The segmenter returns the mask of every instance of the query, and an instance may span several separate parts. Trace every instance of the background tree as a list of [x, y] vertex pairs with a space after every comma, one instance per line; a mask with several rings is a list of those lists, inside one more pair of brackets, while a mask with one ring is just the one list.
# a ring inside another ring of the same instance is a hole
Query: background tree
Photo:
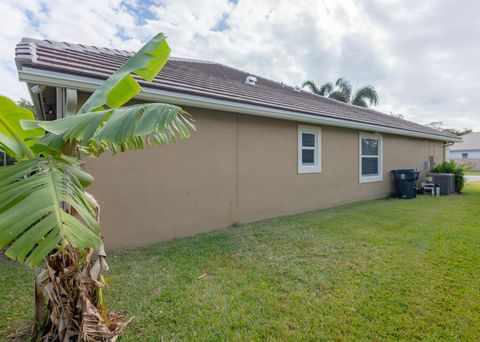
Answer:
[[443, 125], [445, 124], [441, 121], [433, 121], [426, 124], [426, 126], [428, 126], [434, 129], [439, 130], [443, 130]]
[[433, 121], [425, 125], [435, 129], [448, 132], [455, 135], [460, 136], [472, 133], [474, 131], [471, 129], [465, 128], [461, 129], [449, 128], [444, 128], [444, 123], [441, 121]]
[[311, 80], [305, 81], [302, 86], [308, 88], [313, 93], [319, 95], [328, 97], [335, 100], [366, 108], [370, 105], [378, 105], [378, 95], [373, 86], [365, 86], [358, 89], [354, 92], [350, 82], [344, 78], [340, 78], [335, 82], [335, 86], [329, 82], [325, 83], [321, 86], [317, 86], [315, 82]]
[[391, 112], [390, 115], [390, 116], [400, 119], [404, 119], [404, 115], [400, 113], [395, 113]]
[[351, 102], [352, 88], [350, 82], [342, 78], [339, 78], [335, 83], [335, 87], [333, 92], [330, 93], [328, 97], [342, 102], [349, 103]]
[[127, 324], [122, 316], [105, 310], [103, 291], [106, 282], [101, 274], [109, 268], [106, 263], [98, 216], [98, 203], [85, 190], [94, 180], [84, 169], [79, 155], [98, 156], [107, 150], [116, 153], [174, 141], [178, 138], [187, 138], [192, 127], [188, 114], [176, 106], [158, 103], [152, 103], [124, 106], [131, 99], [142, 90], [132, 74], [151, 82], [167, 61], [171, 51], [162, 33], [153, 38], [92, 94], [75, 115], [53, 121], [35, 121], [33, 112], [19, 106], [6, 97], [0, 97], [0, 149], [16, 159], [16, 164], [0, 168], [0, 248], [7, 246], [4, 255], [33, 267], [43, 265], [35, 280], [35, 310], [36, 328], [34, 333], [36, 340], [59, 341], [114, 341]]
[[302, 87], [307, 87], [311, 90], [310, 91], [318, 95], [324, 96], [328, 96], [333, 89], [333, 84], [329, 82], [325, 83], [319, 87], [316, 84], [313, 80], [306, 80], [302, 85]]
[[35, 106], [28, 100], [24, 98], [19, 98], [21, 99], [16, 102], [17, 104], [17, 105], [21, 107], [29, 110], [34, 113], [35, 113]]
[[449, 128], [445, 128], [444, 131], [445, 131], [458, 136], [462, 136], [468, 134], [473, 133], [473, 130], [471, 129], [465, 128], [461, 129]]

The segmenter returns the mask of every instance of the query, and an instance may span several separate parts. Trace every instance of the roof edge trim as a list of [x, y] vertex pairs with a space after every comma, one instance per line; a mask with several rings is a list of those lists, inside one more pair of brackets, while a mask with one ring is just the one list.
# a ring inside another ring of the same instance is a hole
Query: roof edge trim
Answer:
[[[166, 102], [184, 106], [190, 106], [208, 109], [219, 110], [236, 113], [280, 119], [304, 123], [334, 126], [381, 133], [388, 133], [398, 135], [436, 140], [447, 142], [454, 142], [461, 141], [461, 138], [455, 138], [384, 126], [326, 117], [285, 110], [231, 101], [211, 98], [207, 97], [157, 89], [147, 87], [143, 87], [144, 91], [135, 98], [143, 100]], [[22, 67], [18, 72], [20, 81], [36, 83], [54, 87], [61, 87], [72, 88], [85, 91], [92, 91], [104, 81], [93, 78], [46, 70], [27, 67]]]

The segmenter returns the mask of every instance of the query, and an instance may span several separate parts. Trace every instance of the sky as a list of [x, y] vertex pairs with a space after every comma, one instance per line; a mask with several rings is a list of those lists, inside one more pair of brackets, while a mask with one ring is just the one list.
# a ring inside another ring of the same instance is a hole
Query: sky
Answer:
[[406, 119], [422, 123], [442, 121], [446, 127], [480, 129], [480, 19], [480, 1], [422, 0], [350, 0], [334, 1], [310, 0], [296, 1], [288, 0], [96, 0], [0, 0], [0, 93], [13, 99], [28, 98], [26, 85], [18, 81], [14, 60], [15, 45], [23, 37], [39, 38], [131, 50], [137, 49], [158, 31], [166, 34], [174, 56], [194, 58], [218, 62], [290, 85], [299, 85], [308, 78], [321, 83], [343, 77], [349, 79], [355, 89], [364, 85], [373, 85], [379, 94], [380, 104], [375, 108], [386, 113], [402, 114]]

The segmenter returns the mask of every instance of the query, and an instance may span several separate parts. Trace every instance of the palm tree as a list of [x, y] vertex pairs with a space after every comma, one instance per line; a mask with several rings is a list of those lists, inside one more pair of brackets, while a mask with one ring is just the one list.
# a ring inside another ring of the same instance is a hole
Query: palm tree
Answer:
[[103, 292], [106, 284], [102, 274], [107, 268], [98, 217], [99, 208], [97, 202], [85, 190], [93, 181], [93, 177], [85, 171], [80, 156], [98, 156], [107, 150], [116, 153], [174, 141], [178, 138], [187, 138], [193, 126], [187, 113], [179, 107], [167, 104], [153, 103], [123, 106], [142, 90], [132, 74], [151, 82], [168, 60], [170, 49], [162, 33], [154, 37], [98, 88], [81, 107], [76, 115], [52, 121], [35, 121], [32, 111], [19, 106], [6, 97], [0, 96], [0, 150], [17, 159], [15, 164], [0, 168], [0, 248], [7, 246], [4, 255], [32, 267], [43, 265], [35, 280], [35, 313], [36, 327], [33, 338], [40, 340], [64, 341], [73, 339], [83, 341], [109, 341], [116, 338], [128, 323], [122, 315], [109, 312], [105, 309]]
[[[351, 99], [351, 104], [358, 106], [367, 108], [369, 104], [370, 105], [377, 105], [378, 103], [378, 95], [376, 91], [373, 86], [368, 85], [360, 88], [355, 93], [352, 100]], [[368, 100], [368, 105], [367, 103]]]
[[378, 95], [374, 87], [369, 85], [360, 88], [354, 93], [350, 82], [343, 78], [339, 78], [335, 83], [335, 88], [331, 82], [325, 83], [319, 87], [312, 80], [308, 80], [303, 83], [303, 87], [309, 88], [312, 93], [319, 95], [328, 97], [335, 100], [366, 108], [370, 105], [378, 105]]
[[328, 96], [331, 91], [332, 93], [333, 87], [332, 83], [328, 82], [319, 87], [316, 84], [313, 80], [306, 80], [302, 85], [302, 87], [308, 87], [311, 91], [312, 92], [318, 95], [324, 96]]
[[28, 100], [24, 98], [21, 98], [20, 100], [16, 102], [18, 106], [19, 106], [23, 108], [27, 109], [35, 113], [35, 106]]
[[351, 101], [352, 87], [349, 81], [344, 79], [345, 78], [339, 78], [335, 83], [335, 90], [329, 94], [329, 98], [335, 99], [335, 100], [347, 103], [350, 103]]

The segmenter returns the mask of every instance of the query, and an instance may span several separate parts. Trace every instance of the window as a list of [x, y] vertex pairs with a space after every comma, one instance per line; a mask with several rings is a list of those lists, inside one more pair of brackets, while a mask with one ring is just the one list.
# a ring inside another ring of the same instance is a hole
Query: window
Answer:
[[462, 159], [468, 159], [468, 153], [462, 153]]
[[5, 153], [1, 151], [0, 152], [0, 167], [3, 166], [12, 165], [15, 160], [13, 159]]
[[321, 129], [318, 127], [303, 126], [299, 126], [298, 131], [298, 173], [321, 173]]
[[382, 139], [381, 135], [377, 134], [368, 134], [360, 133], [359, 144], [359, 152], [360, 156], [359, 161], [360, 171], [359, 169], [360, 179], [360, 183], [382, 181], [383, 179], [383, 165], [382, 156], [383, 152]]

